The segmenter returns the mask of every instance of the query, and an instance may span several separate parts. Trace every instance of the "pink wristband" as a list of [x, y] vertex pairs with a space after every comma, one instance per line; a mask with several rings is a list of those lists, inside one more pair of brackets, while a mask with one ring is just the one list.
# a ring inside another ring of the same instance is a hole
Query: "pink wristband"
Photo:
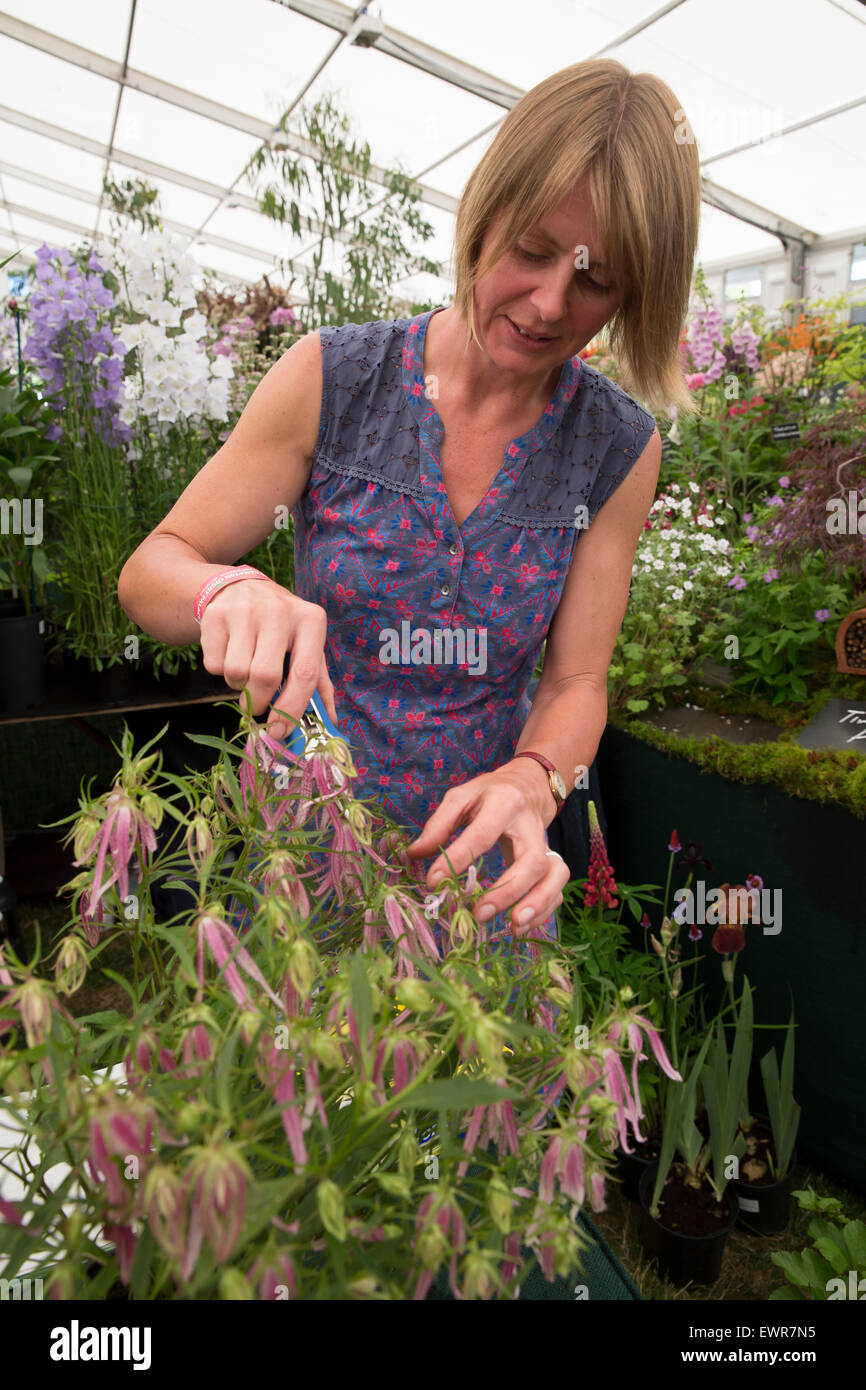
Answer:
[[203, 614], [209, 602], [218, 591], [227, 585], [240, 580], [249, 579], [268, 579], [268, 576], [251, 566], [242, 566], [228, 569], [210, 578], [199, 590], [194, 601], [194, 616], [196, 621], [200, 626]]

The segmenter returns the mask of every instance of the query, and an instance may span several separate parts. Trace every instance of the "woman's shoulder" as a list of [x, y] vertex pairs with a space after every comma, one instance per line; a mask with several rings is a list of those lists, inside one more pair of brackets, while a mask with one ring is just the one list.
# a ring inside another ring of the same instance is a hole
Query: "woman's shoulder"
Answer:
[[623, 423], [653, 432], [656, 427], [655, 416], [643, 406], [620, 385], [581, 358], [579, 383], [572, 404], [576, 413], [596, 414], [600, 411], [610, 417], [610, 423]]
[[318, 330], [323, 347], [327, 345], [346, 350], [384, 345], [394, 339], [403, 337], [410, 322], [408, 318], [378, 319], [361, 322], [350, 321], [339, 324], [322, 325]]

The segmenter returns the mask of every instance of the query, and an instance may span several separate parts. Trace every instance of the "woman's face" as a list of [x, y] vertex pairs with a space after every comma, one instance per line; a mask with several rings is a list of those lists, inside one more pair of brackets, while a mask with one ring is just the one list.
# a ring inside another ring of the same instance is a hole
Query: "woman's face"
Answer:
[[[591, 205], [583, 183], [574, 192], [527, 234], [476, 283], [474, 303], [477, 332], [493, 364], [507, 371], [545, 374], [584, 348], [616, 311], [628, 290], [604, 263], [604, 252], [599, 242]], [[520, 335], [520, 328], [542, 340], [532, 341]], [[482, 244], [482, 256], [492, 236], [489, 228]]]

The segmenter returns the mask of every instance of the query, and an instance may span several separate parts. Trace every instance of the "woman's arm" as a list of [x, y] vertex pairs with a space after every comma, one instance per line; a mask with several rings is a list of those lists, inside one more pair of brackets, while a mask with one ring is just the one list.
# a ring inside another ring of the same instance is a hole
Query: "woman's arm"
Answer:
[[194, 596], [207, 578], [234, 564], [275, 530], [279, 506], [293, 508], [308, 484], [319, 429], [322, 391], [321, 345], [318, 331], [299, 340], [276, 362], [255, 389], [228, 440], [192, 479], [174, 506], [127, 560], [118, 580], [118, 597], [122, 608], [143, 631], [168, 644], [180, 645], [199, 640], [200, 630], [192, 614]]

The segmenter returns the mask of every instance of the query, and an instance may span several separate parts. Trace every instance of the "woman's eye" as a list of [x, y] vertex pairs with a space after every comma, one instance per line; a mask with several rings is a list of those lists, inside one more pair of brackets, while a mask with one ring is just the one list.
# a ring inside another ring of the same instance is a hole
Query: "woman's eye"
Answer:
[[583, 275], [584, 282], [593, 292], [600, 293], [609, 293], [613, 287], [601, 284], [590, 277], [586, 271], [579, 271], [578, 273]]
[[529, 261], [537, 262], [545, 259], [544, 255], [540, 254], [536, 254], [528, 251], [518, 245], [517, 250], [520, 256]]

